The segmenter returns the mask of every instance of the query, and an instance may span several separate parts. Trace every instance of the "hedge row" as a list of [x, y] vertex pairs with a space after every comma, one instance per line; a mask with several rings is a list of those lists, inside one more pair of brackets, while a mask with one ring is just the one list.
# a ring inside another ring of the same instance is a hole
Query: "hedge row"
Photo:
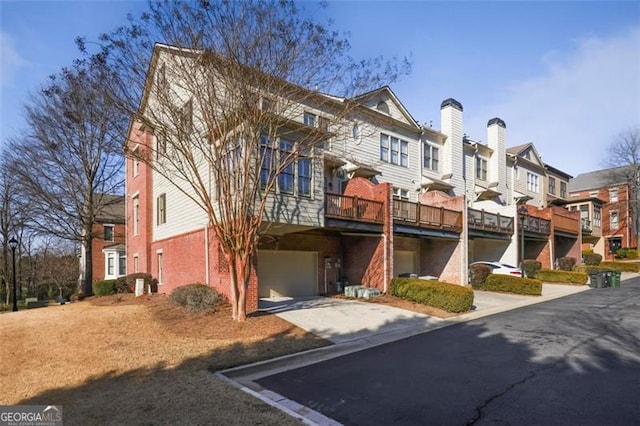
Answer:
[[487, 279], [483, 286], [483, 290], [489, 291], [504, 292], [527, 295], [542, 295], [542, 281], [536, 279], [524, 278], [506, 275], [491, 274]]
[[587, 283], [588, 279], [588, 274], [583, 272], [564, 271], [544, 269], [538, 272], [537, 277], [540, 281], [555, 283], [563, 283], [579, 285], [583, 285]]
[[105, 280], [97, 281], [93, 283], [93, 294], [98, 297], [103, 296], [109, 295], [116, 294], [117, 291], [116, 286], [116, 282], [115, 278], [110, 280]]
[[640, 263], [630, 262], [602, 262], [595, 267], [591, 267], [587, 266], [586, 268], [587, 272], [590, 270], [611, 270], [629, 272], [640, 272]]
[[392, 295], [403, 299], [408, 300], [454, 313], [465, 312], [471, 310], [473, 304], [474, 294], [471, 288], [453, 284], [429, 280], [422, 280], [414, 278], [397, 278], [392, 280], [391, 291]]

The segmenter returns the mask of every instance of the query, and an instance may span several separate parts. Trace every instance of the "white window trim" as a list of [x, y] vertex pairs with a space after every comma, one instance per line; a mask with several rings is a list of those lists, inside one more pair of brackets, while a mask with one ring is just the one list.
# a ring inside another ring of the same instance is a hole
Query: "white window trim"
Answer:
[[[156, 251], [156, 269], [157, 275], [158, 285], [163, 285], [164, 271], [164, 262], [163, 249], [159, 249], [157, 250]], [[161, 264], [162, 262], [162, 266], [158, 260], [158, 259], [162, 259]], [[160, 257], [157, 256], [160, 255]]]
[[106, 233], [105, 231], [107, 226], [112, 228], [112, 239], [110, 240], [106, 240], [108, 239], [104, 238], [104, 241], [109, 242], [114, 242], [115, 240], [115, 224], [109, 224], [111, 223], [106, 224], [103, 224], [103, 238]]
[[[137, 192], [131, 196], [132, 210], [132, 219], [133, 223], [132, 227], [133, 227], [132, 231], [134, 236], [140, 235], [140, 201], [139, 192]], [[135, 202], [137, 198], [137, 203], [138, 207], [136, 213], [136, 206]]]

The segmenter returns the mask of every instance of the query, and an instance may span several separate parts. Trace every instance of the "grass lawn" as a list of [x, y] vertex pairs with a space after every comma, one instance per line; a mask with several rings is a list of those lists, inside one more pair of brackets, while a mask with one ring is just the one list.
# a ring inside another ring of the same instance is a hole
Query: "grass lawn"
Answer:
[[75, 303], [0, 315], [0, 357], [2, 364], [0, 371], [0, 405], [28, 404], [63, 405], [65, 425], [82, 424], [272, 424], [276, 425], [299, 424], [296, 420], [216, 378], [211, 372], [225, 368], [327, 345], [327, 342], [272, 315], [257, 313], [241, 324], [231, 321], [229, 307], [212, 314], [187, 314], [183, 309], [171, 305], [165, 295], [145, 296], [135, 299], [130, 295], [95, 298]]

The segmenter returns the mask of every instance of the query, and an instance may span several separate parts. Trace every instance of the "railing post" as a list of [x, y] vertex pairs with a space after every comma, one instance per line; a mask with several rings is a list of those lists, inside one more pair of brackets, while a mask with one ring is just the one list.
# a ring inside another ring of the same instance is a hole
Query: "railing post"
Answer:
[[440, 228], [444, 228], [444, 208], [442, 207], [440, 207]]

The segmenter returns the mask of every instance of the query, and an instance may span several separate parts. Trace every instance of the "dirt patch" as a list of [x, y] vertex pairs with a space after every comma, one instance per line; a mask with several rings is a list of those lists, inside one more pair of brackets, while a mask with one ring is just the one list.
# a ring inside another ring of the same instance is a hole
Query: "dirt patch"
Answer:
[[229, 306], [223, 306], [214, 314], [189, 314], [182, 308], [171, 305], [165, 295], [154, 295], [135, 298], [131, 295], [117, 295], [101, 298], [90, 298], [81, 302], [2, 315], [0, 334], [6, 344], [0, 345], [0, 358], [4, 361], [0, 373], [0, 405], [27, 404], [63, 404], [65, 424], [298, 424], [296, 421], [216, 378], [212, 371], [330, 344], [272, 315], [262, 313], [251, 315], [244, 324], [231, 321]]

